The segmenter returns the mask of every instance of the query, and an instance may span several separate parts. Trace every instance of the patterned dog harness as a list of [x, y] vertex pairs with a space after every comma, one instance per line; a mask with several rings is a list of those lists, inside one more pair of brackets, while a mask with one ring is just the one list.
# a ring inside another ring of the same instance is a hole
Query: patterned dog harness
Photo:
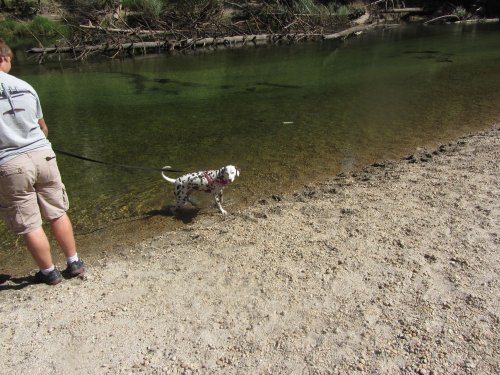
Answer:
[[213, 184], [213, 180], [212, 178], [207, 171], [204, 171], [203, 174], [204, 176], [207, 180], [207, 186], [209, 189], [210, 192], [212, 189]]
[[224, 186], [228, 184], [228, 181], [225, 181], [217, 178], [214, 180], [207, 171], [204, 171], [203, 174], [207, 181], [208, 192], [209, 191], [210, 193], [214, 188], [214, 184], [221, 185], [219, 186]]

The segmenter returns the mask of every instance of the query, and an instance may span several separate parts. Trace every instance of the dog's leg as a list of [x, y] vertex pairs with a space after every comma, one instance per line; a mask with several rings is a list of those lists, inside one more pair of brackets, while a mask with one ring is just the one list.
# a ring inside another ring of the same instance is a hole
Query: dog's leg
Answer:
[[222, 207], [221, 202], [222, 204], [222, 189], [221, 191], [215, 192], [214, 193], [214, 199], [221, 213], [221, 214], [225, 215], [228, 213]]
[[178, 192], [175, 193], [176, 201], [175, 205], [171, 210], [172, 214], [176, 214], [182, 206], [186, 205], [187, 201], [189, 198], [184, 192], [180, 191], [177, 193]]
[[190, 195], [187, 196], [187, 201], [192, 205], [196, 207], [197, 206], [195, 202], [191, 200]]

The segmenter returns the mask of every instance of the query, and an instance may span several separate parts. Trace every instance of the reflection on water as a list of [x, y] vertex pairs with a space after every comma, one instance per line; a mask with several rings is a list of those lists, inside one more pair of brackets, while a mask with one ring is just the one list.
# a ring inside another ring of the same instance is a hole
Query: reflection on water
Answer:
[[[315, 181], [380, 159], [399, 157], [419, 145], [443, 141], [498, 121], [500, 112], [500, 27], [496, 25], [455, 26], [393, 29], [368, 33], [341, 43], [329, 42], [208, 52], [193, 55], [155, 56], [82, 65], [33, 66], [29, 65], [14, 67], [12, 73], [29, 81], [38, 90], [54, 147], [93, 158], [117, 163], [160, 167], [167, 164], [189, 171], [218, 168], [227, 164], [235, 164], [243, 170], [240, 179], [227, 190], [227, 209], [250, 204], [260, 197], [295, 189], [309, 181]], [[89, 233], [125, 220], [156, 214], [172, 202], [171, 186], [166, 185], [158, 173], [131, 171], [86, 162], [59, 155], [58, 160], [71, 201], [71, 214], [77, 234]], [[11, 249], [14, 238], [0, 226], [3, 255]], [[205, 197], [197, 197], [204, 207], [210, 204]], [[175, 223], [173, 218], [167, 217], [164, 224]]]

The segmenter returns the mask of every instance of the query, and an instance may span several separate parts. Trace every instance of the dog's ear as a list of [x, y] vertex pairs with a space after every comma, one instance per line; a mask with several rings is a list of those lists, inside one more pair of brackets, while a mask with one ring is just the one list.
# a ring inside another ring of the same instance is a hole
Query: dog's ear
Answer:
[[236, 167], [236, 176], [238, 176], [239, 178], [240, 173], [240, 169]]

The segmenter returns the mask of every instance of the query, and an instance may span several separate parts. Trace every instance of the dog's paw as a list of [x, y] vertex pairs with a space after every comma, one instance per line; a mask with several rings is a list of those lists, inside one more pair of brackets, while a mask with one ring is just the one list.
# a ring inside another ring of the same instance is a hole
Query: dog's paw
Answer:
[[227, 215], [228, 214], [226, 210], [222, 209], [220, 211], [222, 215]]

